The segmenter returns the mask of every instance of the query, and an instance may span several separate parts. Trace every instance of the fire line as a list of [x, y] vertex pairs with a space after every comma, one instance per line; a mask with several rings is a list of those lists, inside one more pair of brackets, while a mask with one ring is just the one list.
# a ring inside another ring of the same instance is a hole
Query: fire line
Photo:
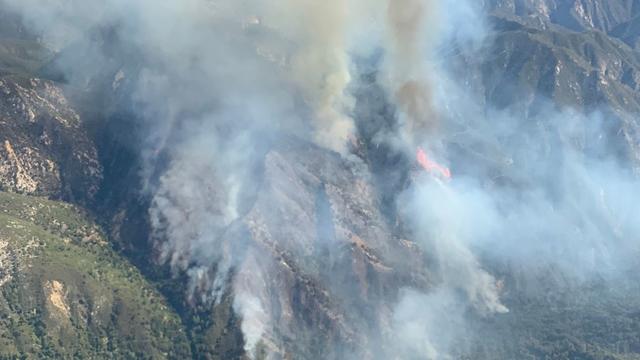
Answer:
[[451, 179], [451, 173], [450, 169], [437, 163], [429, 158], [429, 157], [422, 147], [418, 147], [416, 155], [416, 159], [419, 165], [426, 171], [431, 174], [441, 176], [446, 179]]

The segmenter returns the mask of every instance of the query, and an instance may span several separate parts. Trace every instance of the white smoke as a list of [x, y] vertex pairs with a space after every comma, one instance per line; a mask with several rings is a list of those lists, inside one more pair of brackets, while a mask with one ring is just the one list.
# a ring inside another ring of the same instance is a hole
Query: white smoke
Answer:
[[[242, 316], [242, 322], [241, 326], [245, 341], [244, 348], [245, 352], [251, 357], [256, 357], [258, 351], [263, 350], [266, 354], [268, 359], [272, 359], [271, 354], [277, 347], [273, 345], [267, 348], [267, 344], [265, 336], [271, 325], [269, 322], [269, 316], [261, 299], [268, 299], [264, 269], [256, 258], [257, 254], [252, 251], [246, 258], [235, 278], [233, 286], [234, 296], [234, 302], [233, 306], [235, 311]], [[260, 350], [259, 345], [266, 347]], [[271, 345], [273, 341], [267, 343]]]
[[[235, 297], [234, 307], [242, 319], [248, 353], [253, 355], [267, 325], [255, 286], [243, 285], [247, 279], [257, 280], [245, 272], [250, 266], [246, 254], [252, 252], [241, 242], [225, 234], [241, 212], [243, 197], [261, 179], [253, 179], [252, 168], [271, 133], [282, 131], [311, 139], [319, 145], [344, 154], [354, 126], [350, 114], [353, 102], [346, 89], [351, 80], [349, 51], [351, 26], [359, 15], [353, 10], [363, 2], [292, 0], [263, 1], [255, 0], [236, 2], [206, 0], [132, 1], [127, 0], [85, 1], [5, 0], [4, 5], [23, 14], [28, 26], [43, 35], [43, 42], [60, 50], [76, 47], [86, 49], [89, 56], [62, 53], [61, 65], [75, 87], [87, 87], [93, 75], [114, 67], [121, 79], [134, 84], [132, 96], [146, 135], [140, 148], [147, 166], [144, 170], [147, 189], [152, 198], [150, 218], [161, 261], [169, 263], [174, 270], [187, 272], [191, 276], [190, 295], [218, 301], [228, 289], [230, 273], [235, 266], [240, 269], [231, 287]], [[114, 26], [119, 37], [118, 50], [127, 49], [140, 58], [121, 68], [93, 42], [93, 31]]]
[[[464, 54], [478, 55], [489, 33], [479, 9], [472, 1], [438, 0], [339, 1], [285, 0], [264, 1], [150, 0], [4, 0], [5, 5], [22, 12], [32, 28], [41, 30], [46, 42], [57, 49], [88, 40], [85, 35], [96, 27], [117, 25], [123, 42], [140, 56], [143, 69], [134, 76], [127, 67], [117, 69], [135, 83], [133, 96], [147, 134], [141, 150], [149, 166], [144, 170], [152, 200], [150, 217], [162, 261], [191, 276], [191, 292], [216, 301], [230, 288], [234, 293], [234, 308], [242, 320], [246, 352], [253, 357], [260, 346], [275, 353], [278, 339], [269, 338], [271, 315], [262, 300], [269, 297], [266, 281], [270, 267], [260, 260], [260, 252], [229, 232], [242, 213], [244, 198], [261, 179], [254, 179], [254, 162], [269, 145], [269, 135], [279, 131], [311, 139], [323, 147], [345, 154], [353, 130], [353, 100], [348, 89], [356, 74], [353, 56], [367, 57], [379, 51], [384, 55], [380, 82], [398, 113], [401, 133], [382, 136], [412, 154], [419, 145], [437, 153], [434, 157], [451, 161], [454, 178], [448, 183], [422, 175], [399, 199], [401, 218], [409, 225], [415, 241], [429, 258], [438, 283], [428, 292], [407, 289], [401, 295], [392, 315], [393, 345], [399, 358], [412, 358], [417, 353], [429, 358], [447, 358], [464, 333], [467, 310], [486, 317], [508, 311], [500, 298], [502, 286], [485, 260], [517, 263], [530, 270], [549, 263], [578, 278], [605, 271], [613, 274], [637, 254], [640, 228], [633, 215], [640, 213], [638, 180], [604, 148], [605, 156], [585, 156], [584, 145], [600, 135], [599, 117], [552, 110], [533, 119], [522, 119], [506, 111], [487, 111], [460, 81], [445, 69], [447, 42], [455, 43]], [[65, 65], [72, 75], [85, 71], [92, 73], [116, 65], [99, 50], [89, 59], [71, 59]], [[475, 156], [456, 156], [445, 151], [446, 144], [456, 144]], [[233, 284], [227, 283], [235, 269]]]
[[413, 222], [417, 240], [424, 250], [434, 254], [443, 286], [456, 290], [464, 290], [470, 303], [481, 312], [487, 314], [508, 311], [500, 302], [496, 280], [484, 270], [470, 249], [473, 242], [489, 237], [495, 230], [494, 228], [499, 221], [498, 216], [489, 205], [491, 201], [487, 194], [466, 183], [456, 180], [449, 184], [445, 184], [437, 180], [426, 179], [415, 187], [415, 191], [407, 194], [411, 199], [400, 199], [407, 205], [404, 209], [406, 218]]
[[[611, 280], [621, 276], [637, 262], [632, 259], [640, 253], [640, 229], [632, 218], [640, 209], [634, 199], [640, 199], [640, 184], [629, 164], [620, 160], [610, 142], [619, 147], [624, 138], [606, 139], [611, 120], [599, 113], [581, 114], [571, 110], [540, 106], [538, 115], [530, 118], [512, 111], [518, 104], [501, 111], [484, 106], [484, 99], [477, 97], [468, 83], [449, 72], [446, 59], [453, 59], [449, 51], [456, 51], [469, 58], [483, 58], [483, 46], [489, 42], [490, 34], [478, 6], [466, 1], [438, 1], [438, 6], [428, 7], [428, 3], [413, 2], [414, 7], [436, 11], [439, 22], [430, 27], [423, 23], [433, 37], [431, 41], [421, 40], [422, 53], [411, 47], [419, 58], [414, 66], [406, 65], [400, 69], [417, 69], [426, 74], [421, 81], [429, 90], [430, 109], [417, 111], [420, 116], [431, 114], [438, 120], [430, 131], [410, 131], [414, 142], [410, 146], [424, 144], [442, 158], [449, 159], [453, 167], [453, 178], [449, 183], [424, 176], [399, 198], [398, 206], [413, 232], [415, 240], [430, 257], [434, 271], [439, 277], [438, 285], [428, 293], [405, 291], [395, 309], [394, 329], [399, 339], [401, 358], [413, 358], [418, 353], [432, 359], [453, 358], [464, 342], [483, 335], [468, 333], [466, 315], [469, 309], [484, 317], [508, 312], [500, 297], [501, 293], [510, 291], [502, 280], [491, 274], [496, 265], [513, 264], [526, 273], [533, 274], [543, 269], [553, 268], [572, 281], [580, 282], [603, 278]], [[454, 155], [441, 152], [439, 142], [463, 149]], [[410, 107], [396, 100], [401, 119], [411, 114]], [[389, 75], [389, 64], [397, 63], [392, 54], [385, 64], [385, 72]], [[396, 79], [411, 79], [408, 75], [396, 75]], [[397, 89], [385, 83], [391, 94]]]
[[[519, 120], [504, 113], [491, 118], [495, 121], [480, 131], [488, 131], [486, 140], [498, 134], [514, 142], [502, 146], [501, 151], [511, 155], [511, 160], [502, 162], [500, 180], [508, 179], [514, 183], [498, 185], [485, 175], [486, 168], [476, 169], [470, 159], [459, 158], [461, 169], [447, 185], [428, 178], [400, 199], [422, 248], [433, 256], [434, 267], [441, 278], [434, 291], [427, 293], [406, 292], [396, 308], [396, 314], [403, 320], [396, 323], [396, 330], [402, 339], [422, 338], [430, 345], [428, 358], [449, 358], [465, 340], [482, 334], [469, 334], [464, 316], [470, 306], [482, 316], [507, 311], [499, 297], [502, 291], [512, 291], [483, 268], [480, 258], [491, 264], [511, 264], [532, 278], [545, 269], [552, 269], [566, 281], [580, 283], [596, 279], [615, 280], [633, 268], [640, 250], [640, 229], [633, 217], [639, 212], [640, 184], [628, 165], [621, 164], [612, 152], [595, 158], [585, 154], [584, 144], [597, 141], [603, 134], [599, 115], [585, 116], [569, 111], [542, 114], [539, 119], [528, 120], [549, 125], [548, 134], [522, 131], [518, 124]], [[403, 342], [404, 349], [415, 349], [416, 342]], [[508, 125], [496, 120], [500, 115]], [[558, 139], [551, 140], [555, 133], [560, 135]]]

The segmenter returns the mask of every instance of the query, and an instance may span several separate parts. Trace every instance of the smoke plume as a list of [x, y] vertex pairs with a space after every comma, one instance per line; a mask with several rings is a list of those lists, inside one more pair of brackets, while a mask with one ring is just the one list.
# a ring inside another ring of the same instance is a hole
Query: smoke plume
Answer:
[[[347, 1], [333, 0], [320, 2], [311, 0], [287, 0], [280, 6], [275, 7], [279, 12], [273, 15], [273, 19], [285, 19], [291, 23], [282, 24], [283, 32], [297, 47], [291, 55], [290, 63], [293, 80], [312, 109], [314, 140], [319, 144], [344, 154], [348, 136], [352, 135], [354, 124], [350, 116], [351, 100], [346, 91], [351, 79], [349, 58], [347, 45], [348, 37], [347, 33], [350, 25], [349, 17], [353, 15]], [[292, 12], [300, 15], [292, 17]]]
[[[532, 116], [515, 112], [518, 104], [495, 110], [447, 65], [455, 55], [479, 59], [491, 33], [479, 6], [470, 0], [316, 1], [312, 0], [236, 1], [190, 0], [4, 0], [3, 5], [23, 14], [25, 20], [58, 55], [57, 61], [72, 88], [85, 89], [95, 85], [95, 78], [106, 77], [115, 95], [127, 98], [143, 134], [137, 145], [144, 162], [145, 193], [151, 200], [149, 218], [160, 261], [190, 276], [190, 301], [219, 302], [227, 291], [232, 293], [249, 357], [265, 351], [269, 359], [284, 358], [281, 323], [298, 317], [319, 339], [325, 330], [311, 326], [345, 322], [337, 314], [325, 322], [297, 314], [292, 305], [279, 313], [271, 303], [293, 303], [283, 289], [273, 289], [284, 279], [271, 277], [276, 262], [294, 272], [286, 257], [299, 255], [303, 264], [310, 258], [324, 256], [296, 243], [306, 228], [285, 239], [246, 233], [246, 213], [263, 181], [263, 165], [270, 161], [289, 179], [295, 174], [282, 159], [264, 158], [269, 149], [287, 137], [306, 139], [331, 152], [350, 173], [364, 172], [363, 182], [372, 178], [363, 162], [354, 160], [346, 146], [355, 131], [354, 121], [369, 121], [353, 117], [354, 97], [350, 92], [360, 73], [355, 57], [376, 68], [375, 86], [384, 89], [385, 101], [395, 112], [399, 130], [377, 133], [374, 140], [400, 150], [413, 161], [417, 149], [427, 149], [416, 161], [424, 163], [435, 159], [452, 167], [436, 166], [446, 179], [421, 170], [413, 171], [410, 183], [394, 195], [399, 209], [396, 220], [424, 256], [433, 281], [429, 289], [406, 286], [388, 306], [389, 314], [371, 315], [368, 306], [357, 310], [365, 316], [384, 318], [376, 334], [392, 335], [368, 338], [368, 317], [356, 335], [344, 331], [353, 342], [361, 340], [368, 358], [449, 358], [470, 335], [468, 318], [500, 317], [509, 311], [502, 298], [506, 286], [499, 270], [514, 264], [533, 274], [543, 267], [554, 267], [571, 279], [615, 278], [631, 267], [638, 252], [639, 226], [633, 215], [640, 213], [638, 180], [601, 138], [608, 123], [604, 113], [583, 114], [549, 105]], [[365, 249], [368, 241], [332, 225], [338, 202], [323, 199], [328, 191], [337, 199], [347, 191], [322, 182], [334, 172], [320, 164], [316, 175], [304, 167], [304, 186], [317, 187], [327, 223], [325, 247], [338, 246], [337, 237], [350, 238], [348, 245]], [[340, 302], [354, 307], [368, 289], [358, 291], [346, 269], [315, 269], [332, 288], [342, 289]], [[314, 222], [310, 203], [279, 204], [299, 209], [299, 218], [288, 220], [287, 227]], [[406, 266], [403, 258], [394, 260], [380, 271]], [[353, 182], [360, 195], [369, 197], [368, 186]], [[275, 192], [286, 192], [277, 183], [264, 186]], [[330, 163], [326, 158], [313, 159], [318, 164]], [[260, 231], [265, 224], [251, 224]], [[372, 59], [382, 56], [381, 66]], [[375, 252], [366, 257], [377, 261]]]
[[433, 135], [437, 128], [438, 117], [433, 107], [431, 76], [430, 71], [431, 53], [433, 49], [438, 30], [436, 22], [439, 17], [437, 13], [437, 2], [430, 0], [390, 0], [387, 5], [386, 18], [387, 25], [384, 68], [386, 77], [386, 86], [390, 95], [400, 112], [402, 128], [402, 137], [412, 146], [416, 146], [427, 137]]

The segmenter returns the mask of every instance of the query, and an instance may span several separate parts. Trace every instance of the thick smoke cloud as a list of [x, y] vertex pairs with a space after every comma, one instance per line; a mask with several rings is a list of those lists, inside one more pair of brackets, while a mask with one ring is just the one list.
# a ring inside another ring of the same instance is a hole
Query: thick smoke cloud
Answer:
[[[440, 285], [430, 293], [406, 292], [396, 309], [399, 319], [395, 329], [400, 339], [425, 339], [433, 358], [447, 358], [460, 349], [460, 343], [481, 335], [470, 333], [465, 315], [470, 310], [481, 316], [508, 311], [499, 298], [502, 292], [519, 290], [506, 288], [502, 279], [496, 279], [488, 269], [507, 268], [507, 274], [526, 277], [516, 281], [528, 283], [552, 269], [565, 285], [580, 286], [595, 280], [610, 283], [624, 279], [637, 265], [640, 233], [633, 214], [638, 214], [639, 185], [628, 164], [621, 163], [609, 149], [594, 145], [604, 132], [599, 125], [603, 119], [596, 114], [587, 116], [568, 111], [560, 112], [553, 111], [530, 120], [541, 128], [522, 131], [526, 126], [518, 119], [501, 112], [493, 113], [493, 124], [474, 131], [484, 132], [483, 145], [490, 139], [504, 137], [512, 140], [498, 147], [501, 154], [509, 154], [510, 158], [500, 163], [498, 173], [491, 176], [485, 172], [496, 165], [477, 166], [474, 162], [483, 161], [479, 155], [455, 158], [454, 179], [447, 184], [427, 179], [405, 195], [400, 201], [411, 204], [404, 217], [410, 220], [418, 241], [434, 255], [434, 267], [440, 276]], [[402, 349], [414, 349], [409, 354], [424, 350], [415, 348], [417, 341], [402, 342]], [[537, 296], [545, 292], [534, 288], [528, 290]], [[466, 139], [466, 144], [471, 147], [472, 139]]]
[[[61, 52], [57, 62], [74, 88], [89, 88], [94, 78], [113, 76], [113, 90], [128, 87], [136, 111], [144, 134], [139, 148], [146, 166], [143, 170], [146, 189], [152, 200], [149, 215], [160, 258], [176, 271], [186, 271], [190, 276], [190, 301], [219, 301], [226, 291], [234, 292], [234, 308], [241, 318], [247, 353], [254, 354], [259, 343], [275, 348], [267, 337], [269, 315], [264, 307], [265, 291], [259, 273], [268, 272], [269, 265], [232, 230], [247, 198], [260, 180], [253, 172], [272, 136], [282, 132], [309, 139], [321, 146], [343, 154], [354, 127], [350, 113], [353, 102], [346, 90], [352, 76], [349, 49], [355, 7], [362, 8], [362, 3], [337, 1], [243, 1], [173, 0], [160, 2], [148, 0], [69, 1], [7, 0], [4, 5], [23, 14], [28, 26], [41, 34], [44, 43]], [[116, 43], [109, 45], [110, 38], [99, 37], [105, 31], [113, 31]], [[232, 270], [236, 274], [229, 284]]]
[[[265, 279], [272, 265], [233, 231], [256, 182], [256, 161], [280, 131], [302, 137], [346, 156], [347, 143], [354, 130], [353, 99], [348, 90], [359, 70], [351, 61], [355, 55], [366, 58], [383, 53], [379, 84], [398, 113], [399, 134], [380, 134], [380, 139], [412, 155], [419, 145], [453, 168], [453, 179], [448, 181], [421, 173], [398, 199], [399, 216], [430, 261], [430, 270], [438, 281], [429, 292], [406, 288], [396, 302], [389, 326], [393, 334], [384, 345], [400, 358], [448, 358], [467, 333], [467, 315], [496, 316], [509, 311], [500, 299], [505, 285], [494, 270], [497, 264], [516, 264], [529, 273], [550, 265], [580, 282], [598, 275], [614, 279], [633, 263], [639, 249], [640, 227], [633, 216], [640, 213], [638, 181], [601, 137], [608, 123], [606, 116], [554, 109], [551, 105], [535, 117], [486, 107], [447, 66], [454, 43], [457, 56], [480, 57], [491, 33], [480, 10], [472, 1], [440, 0], [313, 1], [309, 0], [242, 1], [172, 0], [167, 1], [5, 0], [4, 4], [23, 13], [30, 27], [40, 30], [45, 42], [58, 49], [83, 48], [90, 56], [79, 58], [76, 52], [60, 54], [73, 86], [86, 87], [91, 76], [107, 69], [132, 84], [132, 96], [146, 133], [140, 150], [149, 166], [143, 170], [153, 204], [149, 214], [162, 261], [190, 275], [192, 300], [219, 300], [230, 287], [234, 293], [234, 308], [241, 317], [246, 352], [253, 355], [261, 344], [273, 350], [277, 359], [278, 340], [269, 333], [271, 315], [262, 300], [269, 297]], [[92, 46], [91, 31], [115, 26], [126, 51], [136, 54], [135, 64], [122, 64]]]
[[[444, 182], [427, 177], [419, 181], [398, 200], [403, 213], [424, 251], [432, 254], [433, 266], [440, 279], [437, 288], [427, 293], [407, 291], [397, 305], [395, 328], [405, 358], [412, 358], [416, 352], [430, 354], [429, 358], [453, 358], [465, 342], [482, 335], [469, 333], [469, 309], [481, 317], [508, 311], [500, 299], [501, 293], [519, 290], [506, 288], [501, 275], [518, 273], [533, 279], [552, 269], [567, 283], [578, 285], [597, 280], [609, 283], [626, 277], [629, 271], [637, 267], [640, 233], [633, 216], [639, 212], [640, 184], [629, 163], [619, 157], [623, 137], [614, 137], [608, 110], [583, 115], [571, 109], [557, 109], [551, 102], [537, 107], [535, 117], [519, 111], [523, 104], [512, 104], [503, 110], [493, 109], [466, 87], [469, 83], [453, 73], [447, 64], [450, 46], [437, 45], [432, 92], [434, 111], [440, 118], [441, 128], [436, 137], [448, 149], [447, 158], [452, 165], [453, 181]], [[455, 43], [456, 50], [468, 58], [482, 58], [483, 43], [490, 41], [490, 30], [486, 28], [477, 9], [463, 1], [457, 13], [444, 1], [439, 5], [452, 10], [441, 30], [438, 41]], [[502, 268], [500, 275], [491, 271]]]

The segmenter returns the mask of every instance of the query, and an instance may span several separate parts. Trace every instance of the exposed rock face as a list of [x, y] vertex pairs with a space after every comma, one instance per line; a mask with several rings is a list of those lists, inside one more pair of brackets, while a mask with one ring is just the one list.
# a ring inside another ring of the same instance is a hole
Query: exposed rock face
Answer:
[[[385, 339], [396, 294], [403, 286], [428, 287], [428, 279], [420, 252], [409, 241], [404, 241], [393, 234], [380, 211], [378, 195], [365, 166], [361, 164], [351, 164], [334, 154], [303, 143], [292, 143], [276, 147], [266, 155], [263, 185], [259, 188], [256, 203], [243, 220], [250, 234], [251, 253], [238, 270], [235, 291], [246, 292], [235, 296], [253, 296], [260, 302], [264, 310], [265, 330], [264, 339], [278, 348], [285, 359], [301, 356], [308, 358], [343, 358], [347, 353], [358, 354], [360, 358], [377, 358], [383, 350], [380, 343], [370, 343], [367, 339]], [[315, 338], [318, 329], [325, 329], [321, 339]], [[264, 274], [256, 281], [255, 274]]]
[[262, 180], [253, 203], [242, 217], [235, 222], [225, 234], [224, 247], [236, 257], [242, 259], [234, 271], [230, 286], [234, 299], [234, 308], [243, 319], [242, 324], [246, 349], [269, 349], [269, 353], [283, 359], [306, 358], [342, 359], [348, 356], [365, 359], [381, 358], [382, 354], [390, 354], [383, 341], [391, 337], [389, 326], [399, 290], [405, 287], [427, 289], [430, 283], [423, 257], [416, 245], [395, 235], [388, 221], [380, 211], [380, 199], [366, 166], [358, 161], [353, 162], [303, 141], [290, 139], [283, 141], [268, 152], [264, 159]]
[[0, 78], [0, 168], [0, 189], [27, 194], [47, 196], [81, 202], [90, 202], [98, 191], [102, 174], [101, 166], [98, 162], [96, 149], [85, 130], [79, 116], [70, 106], [60, 87], [49, 81], [31, 78], [27, 79], [11, 76]]

